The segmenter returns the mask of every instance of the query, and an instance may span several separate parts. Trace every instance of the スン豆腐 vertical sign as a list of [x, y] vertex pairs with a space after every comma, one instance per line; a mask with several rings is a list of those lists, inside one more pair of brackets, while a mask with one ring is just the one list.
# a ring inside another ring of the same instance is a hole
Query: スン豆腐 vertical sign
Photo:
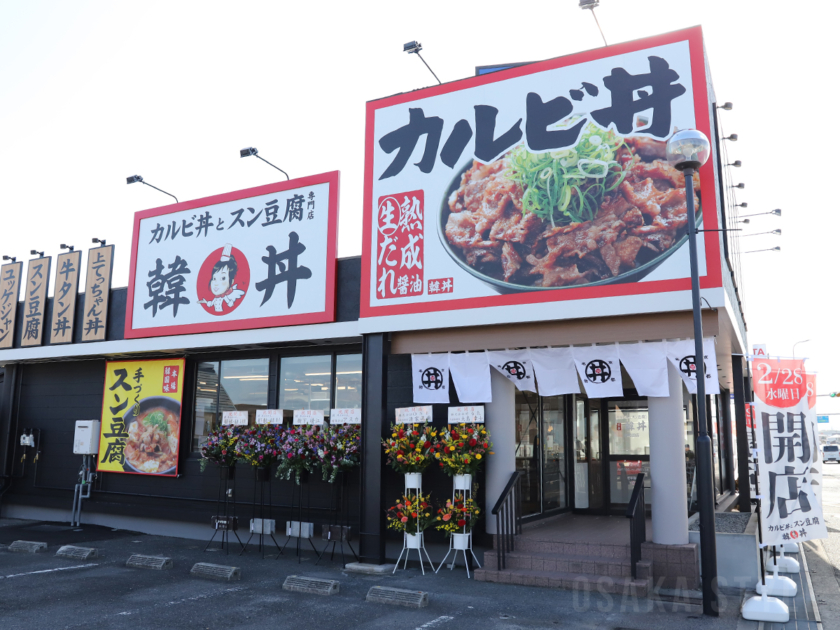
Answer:
[[[666, 142], [677, 129], [699, 129], [712, 138], [710, 88], [707, 81], [701, 29], [692, 29], [527, 65], [367, 103], [367, 115], [361, 312], [363, 331], [429, 328], [451, 320], [451, 314], [435, 312], [471, 309], [473, 324], [490, 324], [622, 313], [663, 311], [676, 309], [678, 293], [691, 288], [687, 252], [688, 224], [684, 177], [665, 160]], [[703, 229], [717, 229], [715, 159], [702, 166], [693, 183]], [[721, 288], [719, 238], [699, 235], [701, 287]]]
[[107, 362], [103, 400], [100, 441], [97, 467], [98, 471], [177, 476], [181, 423], [181, 407], [184, 379], [184, 359], [160, 359], [152, 360]]
[[43, 329], [46, 311], [47, 293], [49, 283], [51, 256], [29, 260], [26, 283], [24, 287], [24, 304], [21, 343], [21, 347], [40, 346], [43, 340]]
[[127, 338], [328, 322], [334, 321], [335, 275], [339, 172], [333, 172], [137, 213], [135, 219], [125, 332]]
[[755, 427], [758, 456], [758, 487], [762, 497], [761, 508], [762, 542], [767, 545], [802, 542], [827, 537], [826, 525], [819, 498], [822, 479], [819, 433], [815, 411], [815, 382], [812, 376], [805, 373], [803, 360], [777, 360], [762, 358], [752, 360], [753, 385], [755, 393]]
[[82, 253], [81, 251], [72, 251], [58, 256], [56, 272], [51, 325], [50, 330], [50, 344], [56, 344], [72, 343], [73, 339], [74, 322]]
[[14, 343], [15, 325], [23, 264], [22, 262], [15, 262], [0, 267], [0, 349], [12, 348]]
[[113, 264], [114, 245], [89, 249], [84, 302], [84, 315], [82, 321], [82, 341], [104, 341], [106, 337], [110, 292]]

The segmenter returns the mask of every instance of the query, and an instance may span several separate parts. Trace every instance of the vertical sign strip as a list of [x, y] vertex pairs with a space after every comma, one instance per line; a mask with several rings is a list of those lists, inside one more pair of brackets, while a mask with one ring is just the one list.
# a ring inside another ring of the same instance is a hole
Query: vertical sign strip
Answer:
[[20, 290], [23, 262], [15, 262], [0, 267], [0, 349], [12, 348], [14, 343], [16, 314]]
[[180, 357], [154, 360], [107, 362], [103, 398], [101, 432], [97, 467], [99, 471], [164, 476], [177, 476], [185, 360]]
[[112, 277], [114, 245], [89, 249], [85, 295], [83, 305], [84, 313], [82, 323], [81, 342], [102, 341], [106, 340], [110, 290]]
[[50, 329], [50, 344], [61, 344], [72, 343], [75, 319], [75, 313], [82, 255], [82, 251], [73, 251], [58, 255], [51, 324]]
[[28, 264], [27, 277], [24, 294], [23, 330], [21, 340], [21, 347], [42, 346], [43, 336], [43, 327], [45, 319], [47, 294], [50, 273], [51, 257], [43, 257], [30, 260]]

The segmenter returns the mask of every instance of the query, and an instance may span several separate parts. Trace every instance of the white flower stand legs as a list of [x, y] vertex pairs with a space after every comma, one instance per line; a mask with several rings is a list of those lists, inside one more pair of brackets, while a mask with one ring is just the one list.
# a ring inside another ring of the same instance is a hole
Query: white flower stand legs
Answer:
[[[450, 554], [454, 552], [453, 560], [450, 565], [450, 570], [453, 570], [458, 556], [459, 551], [463, 553], [468, 580], [470, 577], [468, 551], [480, 569], [481, 565], [473, 551], [472, 544], [472, 532], [467, 532], [465, 526], [461, 533], [452, 533], [450, 539], [450, 547], [445, 557], [439, 566], [435, 571], [436, 574], [445, 563]], [[455, 475], [453, 478], [453, 505], [455, 501], [456, 494], [461, 493], [465, 502], [471, 498], [472, 484], [472, 475], [466, 474], [464, 475]]]
[[417, 550], [421, 568], [421, 572], [425, 575], [423, 556], [424, 552], [431, 569], [435, 568], [424, 545], [424, 537], [422, 532], [413, 534], [404, 533], [404, 545], [396, 564], [392, 575], [396, 571], [403, 556], [405, 553], [405, 560], [403, 569], [406, 569], [410, 551], [413, 549]]

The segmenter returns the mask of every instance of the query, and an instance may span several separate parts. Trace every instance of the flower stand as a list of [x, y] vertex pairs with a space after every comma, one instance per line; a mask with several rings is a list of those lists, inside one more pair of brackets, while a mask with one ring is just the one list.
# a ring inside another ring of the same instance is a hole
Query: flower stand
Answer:
[[283, 553], [274, 536], [276, 524], [272, 517], [271, 482], [270, 467], [254, 467], [255, 477], [252, 510], [252, 517], [250, 527], [250, 535], [239, 555], [247, 551], [247, 546], [255, 535], [259, 535], [259, 549], [265, 559], [264, 537], [269, 536], [278, 550], [278, 555]]
[[392, 574], [396, 572], [403, 555], [405, 553], [405, 560], [403, 569], [406, 569], [410, 551], [413, 549], [417, 551], [422, 573], [425, 575], [423, 559], [424, 552], [431, 568], [434, 568], [424, 544], [424, 537], [423, 532], [411, 534], [404, 532], [404, 545], [393, 570]]
[[[301, 540], [305, 538], [309, 543], [315, 553], [319, 553], [312, 542], [312, 536], [314, 528], [314, 524], [310, 522], [303, 522], [303, 502], [302, 498], [304, 484], [307, 489], [307, 502], [309, 507], [310, 494], [309, 491], [309, 472], [305, 470], [300, 475], [301, 483], [293, 486], [292, 495], [292, 511], [295, 507], [295, 486], [297, 489], [297, 495], [298, 521], [291, 521], [287, 522], [287, 528], [286, 532], [287, 538], [277, 558], [279, 558], [288, 543], [292, 538], [296, 538], [296, 554], [298, 558], [298, 563], [301, 563]], [[309, 509], [307, 509], [307, 515], [309, 516]]]
[[235, 466], [220, 466], [220, 482], [217, 500], [216, 515], [210, 518], [214, 529], [214, 533], [203, 551], [207, 551], [219, 532], [221, 532], [221, 546], [227, 554], [229, 550], [229, 533], [233, 532], [240, 545], [245, 548], [237, 533], [238, 525], [238, 518], [236, 514], [236, 503], [234, 498], [235, 478]]
[[[453, 533], [450, 537], [450, 546], [445, 557], [435, 571], [436, 574], [445, 563], [450, 554], [455, 552], [449, 569], [453, 571], [459, 552], [463, 553], [468, 580], [470, 577], [470, 559], [467, 554], [468, 551], [480, 569], [481, 565], [473, 550], [472, 543], [472, 532], [466, 532], [466, 525], [461, 533]], [[467, 474], [453, 476], [453, 504], [457, 493], [462, 493], [465, 501], [472, 498], [472, 475]]]
[[[340, 545], [343, 568], [346, 564], [344, 550], [344, 543], [346, 543], [358, 562], [359, 558], [350, 542], [350, 527], [349, 510], [347, 504], [347, 491], [346, 491], [348, 472], [343, 471], [338, 474], [339, 484], [334, 484], [338, 497], [336, 502], [338, 515], [329, 524], [322, 527], [322, 538], [326, 543], [315, 564], [317, 565], [332, 542], [330, 561], [332, 561], [336, 547], [336, 543]], [[333, 499], [337, 498], [333, 493]]]

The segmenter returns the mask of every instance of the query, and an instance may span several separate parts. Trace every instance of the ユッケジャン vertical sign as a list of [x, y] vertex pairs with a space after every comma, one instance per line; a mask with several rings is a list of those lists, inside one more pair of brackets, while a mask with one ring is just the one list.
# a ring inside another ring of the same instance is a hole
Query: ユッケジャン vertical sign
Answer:
[[758, 484], [761, 497], [762, 542], [767, 545], [802, 542], [827, 537], [827, 531], [819, 496], [822, 462], [815, 410], [809, 399], [815, 402], [814, 380], [806, 375], [803, 360], [777, 360], [763, 358], [752, 360], [753, 383], [755, 395], [755, 426], [758, 456]]
[[84, 315], [82, 321], [82, 334], [81, 338], [82, 342], [95, 341], [104, 341], [106, 338], [111, 282], [113, 266], [114, 246], [108, 245], [89, 250], [84, 301]]
[[0, 267], [0, 349], [12, 348], [14, 343], [15, 326], [23, 263], [18, 261]]
[[339, 173], [332, 172], [136, 213], [135, 217], [126, 318], [125, 337], [130, 338], [330, 322], [335, 318], [335, 278]]
[[81, 251], [73, 251], [61, 254], [57, 258], [53, 303], [52, 318], [50, 329], [50, 344], [56, 344], [72, 343], [73, 339], [76, 303], [78, 290], [82, 253]]
[[48, 287], [50, 275], [51, 257], [41, 257], [29, 261], [28, 265], [26, 283], [24, 287], [24, 305], [21, 342], [21, 347], [40, 346], [43, 340], [43, 330], [45, 319]]
[[[450, 325], [453, 310], [470, 311], [457, 319], [480, 325], [666, 311], [681, 308], [678, 296], [691, 288], [686, 238], [690, 228], [717, 229], [715, 158], [700, 168], [692, 184], [699, 209], [697, 226], [688, 226], [684, 176], [666, 162], [665, 144], [677, 129], [699, 129], [712, 139], [712, 98], [700, 27], [521, 66], [369, 102], [367, 108], [362, 275], [360, 325], [363, 332], [406, 330]], [[698, 234], [701, 284], [704, 289], [722, 287], [719, 237]]]
[[101, 432], [97, 467], [99, 471], [170, 476], [177, 476], [181, 421], [181, 408], [184, 380], [184, 359], [169, 359], [107, 362], [102, 409]]

